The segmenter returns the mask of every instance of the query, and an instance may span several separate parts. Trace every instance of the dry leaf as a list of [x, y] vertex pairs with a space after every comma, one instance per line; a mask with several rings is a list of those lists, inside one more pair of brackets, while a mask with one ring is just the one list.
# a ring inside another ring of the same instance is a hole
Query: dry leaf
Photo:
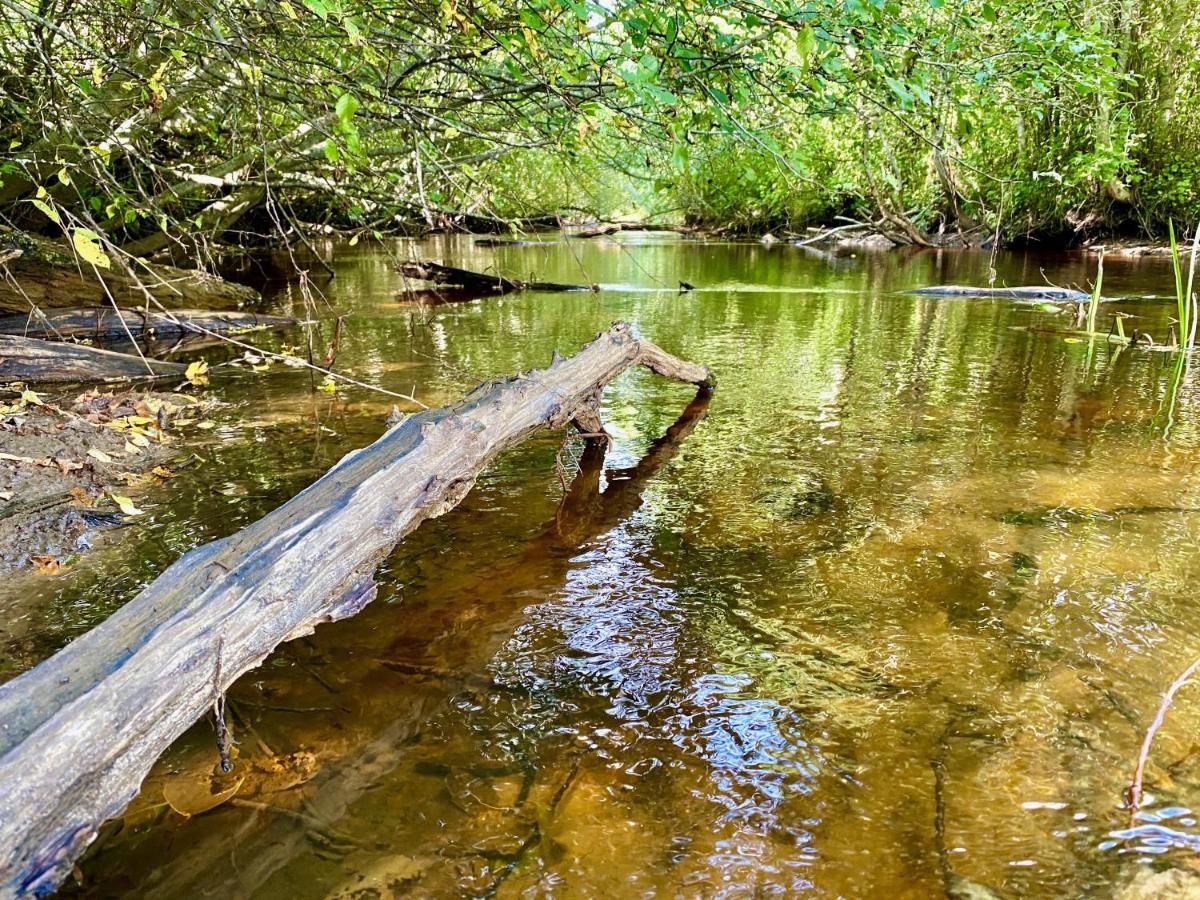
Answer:
[[241, 775], [225, 787], [223, 780], [208, 775], [201, 777], [184, 777], [167, 782], [163, 787], [163, 797], [174, 811], [181, 815], [189, 817], [201, 814], [217, 807], [233, 797], [240, 787], [245, 777]]
[[96, 448], [92, 448], [87, 451], [87, 455], [103, 463], [113, 463], [113, 458], [103, 451]]
[[110, 497], [123, 513], [131, 517], [140, 515], [144, 512], [136, 507], [130, 498], [122, 495], [110, 494]]
[[34, 555], [29, 558], [33, 566], [34, 573], [38, 575], [52, 575], [59, 574], [64, 568], [60, 561], [53, 556], [47, 555]]

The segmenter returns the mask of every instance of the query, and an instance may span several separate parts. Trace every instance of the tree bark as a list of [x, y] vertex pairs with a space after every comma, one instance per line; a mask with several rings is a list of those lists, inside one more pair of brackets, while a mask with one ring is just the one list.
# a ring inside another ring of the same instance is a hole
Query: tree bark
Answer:
[[204, 310], [176, 310], [169, 314], [141, 309], [114, 309], [110, 306], [61, 309], [39, 315], [34, 313], [0, 316], [0, 333], [53, 341], [81, 339], [85, 340], [126, 342], [131, 337], [153, 340], [170, 339], [210, 333], [240, 333], [248, 331], [282, 328], [298, 324], [295, 318], [242, 312], [212, 312]]
[[53, 383], [99, 381], [114, 381], [184, 375], [185, 367], [177, 363], [141, 358], [135, 355], [113, 352], [76, 344], [60, 343], [9, 335], [0, 335], [0, 382]]
[[126, 807], [155, 759], [243, 673], [258, 665], [280, 643], [312, 632], [316, 625], [353, 615], [374, 598], [373, 571], [395, 544], [425, 520], [447, 512], [465, 496], [482, 470], [500, 453], [539, 429], [565, 426], [592, 403], [597, 391], [627, 368], [639, 363], [664, 376], [710, 388], [715, 383], [708, 368], [679, 360], [617, 323], [576, 355], [541, 370], [481, 385], [457, 406], [414, 414], [369, 447], [348, 455], [315, 484], [272, 513], [228, 538], [191, 550], [112, 617], [33, 670], [0, 687], [0, 896], [48, 892], [64, 878], [104, 821]]
[[[100, 270], [98, 277], [57, 242], [28, 235], [20, 235], [21, 254], [5, 263], [10, 277], [0, 272], [0, 312], [27, 312], [34, 306], [42, 309], [112, 304], [109, 295], [121, 306], [145, 306], [145, 294], [134, 279], [117, 269]], [[188, 270], [166, 265], [146, 265], [137, 277], [158, 303], [169, 308], [234, 309], [257, 302], [261, 296], [254, 289], [227, 281], [198, 270]]]

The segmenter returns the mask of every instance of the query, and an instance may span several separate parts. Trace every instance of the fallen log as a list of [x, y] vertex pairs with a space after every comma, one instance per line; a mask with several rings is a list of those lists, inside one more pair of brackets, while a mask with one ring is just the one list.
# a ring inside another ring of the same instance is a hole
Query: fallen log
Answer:
[[597, 237], [608, 236], [615, 234], [623, 230], [623, 225], [615, 223], [603, 223], [592, 226], [586, 227], [564, 232], [566, 237], [578, 239], [588, 239]]
[[177, 310], [169, 314], [141, 309], [114, 309], [110, 307], [82, 307], [56, 310], [40, 314], [31, 313], [18, 315], [0, 316], [0, 333], [47, 340], [64, 340], [127, 341], [131, 338], [153, 340], [174, 339], [190, 335], [235, 334], [261, 330], [283, 328], [297, 324], [297, 320], [290, 317], [262, 315], [245, 312], [214, 312], [203, 310]]
[[125, 808], [156, 758], [242, 674], [260, 664], [277, 644], [312, 632], [316, 625], [354, 615], [375, 597], [374, 570], [395, 544], [422, 522], [454, 508], [496, 455], [538, 430], [579, 421], [584, 431], [595, 431], [599, 391], [622, 371], [638, 363], [664, 376], [710, 388], [715, 382], [708, 368], [679, 360], [617, 323], [572, 358], [556, 358], [548, 368], [480, 385], [457, 406], [413, 414], [365, 449], [347, 455], [322, 478], [274, 512], [227, 538], [190, 551], [110, 618], [37, 667], [0, 687], [0, 896], [48, 892], [64, 878], [104, 821]]
[[177, 363], [167, 362], [75, 344], [51, 342], [32, 338], [0, 334], [0, 382], [53, 383], [100, 381], [116, 381], [177, 375], [182, 376], [186, 367]]
[[[441, 742], [420, 739], [425, 735], [440, 734], [465, 683], [487, 691], [492, 674], [488, 664], [524, 621], [530, 597], [566, 581], [580, 548], [633, 516], [642, 505], [647, 489], [677, 454], [708, 411], [709, 392], [702, 388], [667, 431], [655, 440], [635, 466], [604, 471], [606, 440], [588, 440], [578, 462], [579, 470], [554, 515], [517, 558], [494, 567], [482, 567], [469, 578], [435, 589], [436, 603], [454, 617], [441, 632], [428, 633], [429, 620], [418, 615], [396, 620], [394, 630], [373, 631], [370, 644], [356, 644], [355, 668], [338, 670], [342, 679], [388, 690], [393, 710], [385, 724], [373, 725], [339, 758], [328, 763], [305, 785], [303, 810], [332, 829], [354, 816], [356, 805], [383, 781], [395, 785], [401, 766], [418, 767], [428, 753], [437, 753]], [[150, 854], [170, 853], [171, 866], [152, 868], [145, 877], [121, 885], [125, 894], [149, 900], [169, 900], [190, 896], [252, 896], [311, 848], [311, 830], [289, 816], [243, 817], [226, 828], [144, 834], [127, 819], [118, 839], [104, 847], [119, 856], [133, 839], [151, 842]], [[464, 859], [451, 853], [449, 844], [471, 845], [461, 839], [468, 828], [482, 824], [469, 818], [444, 823], [418, 842], [405, 842], [407, 856], [438, 861], [405, 889], [409, 896], [438, 896], [448, 892], [434, 888], [434, 879], [449, 875]], [[301, 726], [302, 734], [285, 731], [283, 741], [338, 745], [349, 729], [333, 718]], [[373, 680], [376, 666], [413, 676], [411, 688]], [[231, 705], [260, 696], [245, 679], [229, 692]], [[124, 865], [110, 861], [85, 871], [85, 878], [101, 878]], [[395, 845], [396, 833], [385, 832], [370, 856]], [[226, 866], [233, 832], [237, 834], [238, 867]], [[445, 669], [435, 675], [421, 665], [429, 658], [437, 658]], [[234, 773], [254, 765], [246, 748]], [[538, 768], [535, 781], [542, 785], [556, 775]], [[465, 893], [461, 884], [449, 894]]]
[[19, 313], [28, 310], [31, 304], [42, 309], [110, 304], [110, 295], [119, 305], [130, 306], [145, 305], [146, 299], [138, 280], [162, 306], [170, 308], [234, 309], [258, 302], [260, 294], [251, 288], [224, 280], [200, 271], [139, 262], [137, 280], [114, 267], [93, 273], [90, 266], [81, 264], [64, 246], [44, 238], [21, 234], [6, 239], [19, 242], [20, 255], [9, 259], [5, 265], [11, 277], [0, 277], [0, 311]]
[[925, 296], [956, 297], [983, 299], [1010, 299], [1077, 302], [1090, 300], [1090, 295], [1082, 291], [1052, 286], [986, 287], [951, 285], [939, 285], [913, 289], [911, 293]]
[[398, 268], [400, 273], [407, 278], [429, 282], [441, 287], [485, 294], [502, 294], [524, 291], [536, 291], [557, 292], [593, 290], [590, 285], [532, 281], [522, 281], [501, 276], [474, 272], [429, 261], [401, 263]]

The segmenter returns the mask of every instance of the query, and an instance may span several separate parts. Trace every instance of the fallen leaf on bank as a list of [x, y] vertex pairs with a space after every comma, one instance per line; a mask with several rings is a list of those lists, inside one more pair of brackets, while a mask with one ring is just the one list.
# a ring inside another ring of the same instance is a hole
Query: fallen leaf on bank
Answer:
[[134, 445], [127, 440], [124, 446], [124, 451], [127, 455], [134, 456], [140, 455], [141, 451]]
[[28, 404], [38, 406], [44, 405], [40, 396], [32, 390], [26, 389], [22, 392], [21, 399], [22, 401]]
[[7, 502], [13, 498], [14, 494], [12, 491], [0, 491], [0, 500]]
[[150, 469], [150, 474], [151, 474], [161, 479], [169, 479], [175, 477], [175, 473], [165, 466], [160, 465]]
[[144, 512], [137, 508], [129, 497], [110, 493], [110, 497], [123, 513], [131, 517], [140, 515]]
[[224, 780], [205, 775], [198, 778], [182, 777], [165, 783], [163, 787], [163, 796], [172, 809], [181, 815], [189, 817], [201, 814], [217, 807], [233, 797], [241, 786], [245, 776], [241, 775], [227, 785]]
[[77, 505], [86, 508], [94, 507], [96, 498], [82, 487], [75, 485], [70, 488], [69, 492], [73, 499]]
[[103, 451], [96, 448], [92, 448], [87, 451], [87, 455], [103, 463], [113, 463], [113, 458]]

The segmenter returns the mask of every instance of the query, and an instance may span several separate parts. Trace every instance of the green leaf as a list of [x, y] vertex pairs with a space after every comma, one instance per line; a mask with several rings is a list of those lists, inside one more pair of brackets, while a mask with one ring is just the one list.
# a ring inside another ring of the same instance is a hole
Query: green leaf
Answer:
[[86, 228], [73, 228], [72, 233], [72, 243], [77, 254], [86, 262], [97, 267], [107, 269], [111, 267], [110, 259], [101, 248], [99, 237], [96, 232]]
[[347, 92], [342, 94], [337, 101], [335, 107], [335, 112], [340, 123], [344, 127], [349, 127], [350, 121], [354, 114], [360, 106], [359, 101], [351, 94]]
[[39, 199], [32, 199], [28, 201], [57, 225], [62, 225], [61, 219], [56, 209]]

